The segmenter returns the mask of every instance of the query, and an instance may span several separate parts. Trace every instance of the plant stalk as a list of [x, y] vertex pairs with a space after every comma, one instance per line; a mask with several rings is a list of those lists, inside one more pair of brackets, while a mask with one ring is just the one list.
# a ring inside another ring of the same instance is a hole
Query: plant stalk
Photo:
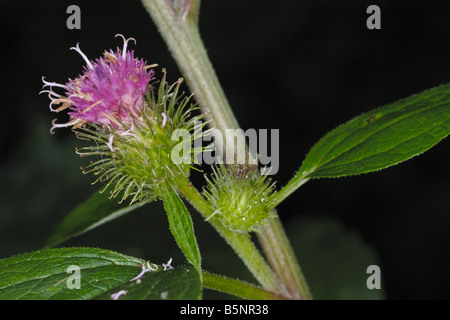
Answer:
[[304, 278], [294, 253], [278, 216], [277, 217], [268, 221], [268, 223], [260, 228], [261, 232], [257, 235], [270, 264], [286, 286], [289, 293], [293, 299], [310, 300], [312, 296], [308, 286]]
[[230, 294], [244, 299], [253, 300], [276, 300], [285, 299], [285, 297], [276, 294], [265, 290], [252, 284], [246, 282], [215, 274], [204, 271], [202, 273], [203, 285], [205, 288], [214, 290]]
[[[201, 0], [141, 0], [158, 28], [186, 81], [191, 91], [194, 95], [203, 113], [206, 113], [206, 119], [210, 122], [210, 126], [219, 129], [223, 134], [228, 129], [238, 129], [239, 125], [236, 119], [220, 84], [214, 69], [209, 59], [201, 38], [198, 26], [198, 12]], [[224, 146], [220, 145], [221, 141], [217, 141], [216, 147], [218, 151], [223, 153]], [[237, 148], [245, 149], [245, 145], [239, 144]]]
[[[159, 30], [188, 84], [203, 112], [207, 114], [207, 119], [211, 121], [210, 125], [220, 130], [225, 138], [227, 129], [239, 129], [239, 125], [228, 102], [207, 54], [206, 50], [200, 36], [198, 25], [198, 16], [200, 0], [142, 0], [143, 3]], [[278, 218], [262, 229], [259, 237], [264, 251], [274, 270], [269, 267], [248, 236], [238, 234], [210, 221], [216, 229], [233, 248], [266, 290], [283, 293], [288, 287], [292, 297], [306, 299], [311, 297], [292, 250]], [[210, 208], [204, 199], [195, 188], [189, 188], [186, 184], [181, 186], [180, 190], [193, 205], [207, 218], [211, 215]], [[231, 143], [231, 148], [237, 152], [246, 152], [245, 139], [238, 138], [235, 150], [234, 141], [226, 141], [224, 145], [216, 145], [217, 150], [223, 153], [224, 147]], [[277, 284], [273, 282], [281, 281]]]

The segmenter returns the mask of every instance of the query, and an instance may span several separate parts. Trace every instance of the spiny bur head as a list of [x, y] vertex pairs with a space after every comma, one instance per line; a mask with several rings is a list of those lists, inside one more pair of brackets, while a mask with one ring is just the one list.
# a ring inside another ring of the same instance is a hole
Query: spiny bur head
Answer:
[[[199, 123], [203, 117], [202, 115], [190, 117], [191, 111], [196, 110], [190, 102], [190, 97], [184, 97], [178, 93], [181, 80], [170, 86], [165, 82], [165, 75], [158, 88], [151, 85], [145, 99], [144, 107], [140, 116], [133, 118], [130, 125], [120, 124], [123, 130], [109, 132], [99, 125], [84, 126], [76, 130], [77, 136], [82, 139], [86, 139], [96, 143], [94, 145], [78, 149], [77, 152], [82, 156], [99, 156], [101, 157], [83, 169], [84, 173], [93, 173], [99, 178], [94, 182], [107, 182], [103, 190], [109, 189], [112, 197], [121, 196], [121, 201], [131, 197], [131, 203], [144, 200], [152, 200], [160, 197], [164, 188], [167, 184], [176, 185], [178, 180], [189, 176], [190, 171], [193, 167], [195, 157], [202, 149], [189, 148], [189, 153], [184, 155], [186, 161], [176, 162], [173, 158], [173, 150], [181, 143], [172, 137], [175, 131], [180, 130], [191, 133], [200, 128], [195, 128], [194, 124]], [[197, 132], [197, 135], [189, 135], [188, 140], [182, 142], [191, 145], [195, 136], [196, 138], [202, 134]]]
[[269, 197], [276, 187], [266, 176], [260, 176], [256, 165], [220, 165], [213, 168], [213, 174], [211, 179], [207, 179], [207, 188], [204, 189], [203, 194], [213, 208], [213, 214], [207, 219], [215, 219], [227, 228], [233, 231], [244, 233], [255, 231], [258, 232], [258, 227], [262, 226], [269, 219], [274, 218], [274, 214], [270, 211], [270, 204]]
[[[89, 60], [80, 49], [78, 45], [72, 49], [76, 50], [87, 63], [82, 74], [74, 80], [70, 80], [65, 84], [44, 81], [44, 92], [49, 94], [51, 111], [58, 112], [67, 109], [71, 120], [65, 124], [54, 123], [51, 131], [60, 127], [72, 127], [78, 138], [93, 142], [92, 146], [80, 148], [76, 151], [82, 156], [94, 156], [99, 158], [83, 169], [85, 173], [91, 172], [98, 176], [95, 182], [101, 181], [106, 183], [104, 190], [109, 189], [112, 197], [121, 196], [121, 201], [130, 197], [132, 202], [152, 199], [160, 196], [160, 186], [168, 184], [175, 185], [178, 178], [188, 176], [196, 155], [202, 151], [190, 147], [193, 139], [202, 137], [202, 128], [206, 123], [199, 125], [203, 116], [190, 117], [190, 112], [196, 109], [190, 102], [190, 97], [185, 97], [179, 91], [182, 79], [169, 86], [166, 81], [165, 70], [159, 85], [151, 83], [154, 78], [153, 65], [148, 65], [142, 60], [135, 59], [133, 52], [127, 50], [128, 42], [133, 38], [127, 39], [120, 35], [124, 39], [123, 49], [105, 51], [104, 56], [94, 61]], [[194, 129], [196, 135], [188, 135], [188, 139], [183, 139], [183, 146], [189, 145], [184, 151], [182, 161], [174, 161], [172, 157], [173, 149], [181, 144], [176, 139], [172, 140], [172, 136], [177, 129], [190, 134]], [[56, 87], [65, 89], [65, 95], [59, 94], [52, 90]], [[60, 105], [55, 110], [52, 105]]]

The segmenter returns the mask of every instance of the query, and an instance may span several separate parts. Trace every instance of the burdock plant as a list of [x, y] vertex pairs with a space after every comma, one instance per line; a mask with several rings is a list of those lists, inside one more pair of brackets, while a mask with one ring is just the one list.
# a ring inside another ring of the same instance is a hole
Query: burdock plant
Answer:
[[[234, 163], [235, 156], [223, 153], [231, 143], [236, 153], [244, 153], [254, 160], [244, 139], [215, 141], [215, 152], [223, 155], [226, 161], [214, 164], [204, 186], [200, 189], [191, 182], [191, 170], [201, 170], [196, 165], [197, 157], [208, 150], [196, 146], [196, 139], [202, 139], [208, 132], [205, 126], [224, 132], [228, 129], [240, 129], [219, 83], [200, 37], [198, 27], [200, 0], [142, 0], [179, 66], [193, 95], [185, 95], [180, 88], [182, 78], [171, 84], [166, 71], [156, 72], [156, 66], [135, 57], [129, 46], [132, 39], [123, 38], [123, 47], [107, 51], [99, 58], [91, 61], [78, 46], [73, 47], [86, 62], [81, 76], [62, 84], [43, 80], [43, 90], [50, 98], [50, 110], [58, 113], [64, 111], [70, 117], [67, 122], [54, 121], [50, 131], [70, 127], [78, 139], [88, 140], [88, 145], [77, 149], [78, 155], [92, 159], [82, 172], [93, 175], [93, 182], [103, 184], [99, 194], [94, 195], [67, 217], [49, 239], [48, 246], [54, 246], [73, 236], [77, 235], [153, 201], [162, 200], [173, 236], [188, 261], [188, 265], [173, 267], [171, 259], [159, 265], [141, 259], [102, 249], [78, 248], [47, 249], [0, 260], [0, 298], [55, 299], [75, 298], [134, 299], [197, 299], [202, 297], [202, 288], [209, 288], [247, 299], [312, 299], [312, 295], [286, 235], [276, 209], [279, 204], [310, 179], [348, 176], [380, 170], [404, 161], [429, 149], [450, 133], [450, 86], [445, 84], [361, 115], [329, 132], [314, 145], [293, 177], [284, 187], [278, 188], [272, 178], [254, 162]], [[254, 284], [205, 271], [202, 267], [200, 249], [185, 201], [190, 203], [233, 249], [256, 279]], [[68, 269], [76, 271], [68, 277]], [[259, 239], [259, 248], [253, 241]], [[107, 206], [112, 202], [121, 205]]]

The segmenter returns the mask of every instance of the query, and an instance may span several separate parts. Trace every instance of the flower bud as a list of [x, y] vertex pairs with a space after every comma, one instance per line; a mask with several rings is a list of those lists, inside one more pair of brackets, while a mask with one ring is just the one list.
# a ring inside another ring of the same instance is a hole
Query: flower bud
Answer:
[[258, 227], [264, 224], [267, 220], [276, 217], [271, 211], [269, 197], [275, 188], [275, 184], [271, 183], [269, 177], [259, 175], [257, 165], [221, 165], [213, 168], [213, 172], [212, 179], [207, 179], [208, 184], [206, 189], [204, 189], [203, 194], [213, 208], [213, 214], [207, 219], [216, 219], [224, 226], [232, 231], [245, 233], [253, 231], [258, 232]]

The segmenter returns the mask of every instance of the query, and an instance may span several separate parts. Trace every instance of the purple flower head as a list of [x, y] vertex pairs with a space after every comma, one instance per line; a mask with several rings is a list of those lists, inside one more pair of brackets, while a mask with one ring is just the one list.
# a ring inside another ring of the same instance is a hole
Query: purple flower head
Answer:
[[[135, 59], [133, 51], [127, 51], [128, 40], [136, 40], [132, 38], [126, 39], [120, 34], [124, 41], [123, 49], [105, 51], [103, 56], [91, 62], [78, 46], [70, 48], [79, 53], [87, 63], [84, 69], [84, 73], [73, 80], [69, 80], [65, 85], [43, 80], [45, 86], [50, 88], [40, 92], [48, 92], [51, 100], [50, 111], [57, 112], [69, 108], [70, 121], [63, 124], [53, 123], [51, 131], [55, 128], [72, 126], [78, 128], [87, 123], [99, 124], [111, 129], [118, 129], [124, 124], [128, 126], [132, 125], [134, 119], [138, 118], [144, 105], [144, 97], [149, 83], [153, 78], [153, 70], [147, 70], [155, 65], [148, 65], [142, 60]], [[60, 87], [65, 89], [65, 97], [53, 91], [53, 87]], [[61, 105], [55, 109], [51, 105]]]

